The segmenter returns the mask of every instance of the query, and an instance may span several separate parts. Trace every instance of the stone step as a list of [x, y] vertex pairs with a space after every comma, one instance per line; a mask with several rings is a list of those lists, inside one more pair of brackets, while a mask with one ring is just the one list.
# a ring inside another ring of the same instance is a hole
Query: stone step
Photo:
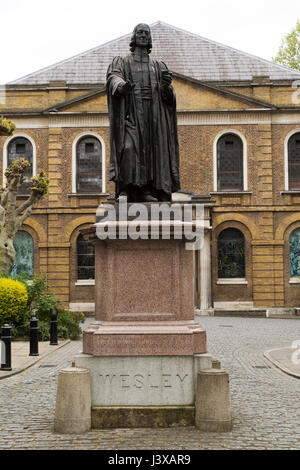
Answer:
[[222, 317], [232, 316], [233, 317], [241, 317], [264, 318], [289, 319], [300, 319], [300, 309], [295, 308], [277, 308], [263, 309], [252, 309], [235, 310], [225, 309], [215, 309], [213, 315], [213, 316]]
[[253, 309], [245, 310], [221, 310], [215, 309], [214, 312], [214, 316], [221, 317], [232, 316], [243, 317], [264, 318], [266, 317], [266, 309], [256, 310], [258, 309], [252, 310]]

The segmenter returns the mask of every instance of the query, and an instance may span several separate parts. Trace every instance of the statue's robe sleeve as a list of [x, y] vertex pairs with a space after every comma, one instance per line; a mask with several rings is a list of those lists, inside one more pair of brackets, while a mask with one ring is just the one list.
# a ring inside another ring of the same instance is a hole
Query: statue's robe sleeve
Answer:
[[162, 190], [168, 193], [175, 192], [180, 189], [179, 158], [179, 151], [177, 127], [176, 98], [174, 90], [172, 85], [162, 86], [162, 72], [168, 69], [164, 62], [152, 60], [156, 75], [156, 81], [159, 85], [159, 93], [155, 92], [155, 83], [152, 83], [153, 105], [153, 115], [156, 126], [157, 153], [155, 161], [156, 175], [155, 185], [157, 189]]
[[118, 171], [120, 159], [124, 145], [125, 123], [125, 99], [120, 97], [118, 94], [118, 86], [125, 83], [127, 79], [125, 75], [124, 62], [121, 57], [115, 57], [109, 67], [107, 73], [107, 84], [106, 82], [108, 104], [110, 123], [110, 156], [109, 179], [111, 181], [118, 182]]

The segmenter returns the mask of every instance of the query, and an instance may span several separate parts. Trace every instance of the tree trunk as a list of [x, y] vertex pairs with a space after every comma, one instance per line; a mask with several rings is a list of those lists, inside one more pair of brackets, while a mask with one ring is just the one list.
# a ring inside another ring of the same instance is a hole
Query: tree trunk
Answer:
[[9, 237], [6, 230], [3, 228], [0, 232], [0, 273], [8, 272], [15, 258], [16, 253], [13, 244], [13, 238]]
[[24, 171], [30, 166], [29, 162], [23, 158], [15, 160], [10, 164], [5, 173], [7, 184], [5, 189], [1, 188], [0, 193], [0, 273], [8, 272], [16, 256], [16, 252], [13, 245], [13, 241], [16, 233], [24, 222], [30, 215], [33, 204], [39, 200], [48, 193], [48, 188], [49, 180], [46, 174], [43, 170], [36, 176], [31, 178], [32, 185], [30, 194], [26, 201], [17, 206], [17, 195], [23, 180]]

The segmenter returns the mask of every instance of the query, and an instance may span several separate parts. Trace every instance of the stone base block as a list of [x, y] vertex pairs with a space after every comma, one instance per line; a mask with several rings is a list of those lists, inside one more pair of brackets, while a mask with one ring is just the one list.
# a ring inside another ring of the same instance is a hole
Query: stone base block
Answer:
[[295, 316], [295, 309], [293, 308], [282, 308], [276, 307], [278, 308], [268, 308], [266, 311], [266, 317], [269, 318], [294, 318]]
[[149, 407], [138, 406], [140, 407], [127, 406], [121, 407], [115, 406], [113, 407], [92, 407], [92, 428], [95, 429], [122, 428], [165, 427], [186, 426], [193, 426], [195, 423], [195, 406], [179, 406]]
[[122, 356], [100, 357], [84, 354], [76, 355], [75, 362], [77, 367], [89, 369], [91, 377], [91, 398], [93, 407], [136, 406], [150, 407], [157, 406], [181, 406], [194, 405], [195, 401], [196, 377], [201, 370], [212, 368], [212, 358], [208, 353], [189, 356]]
[[226, 432], [231, 431], [232, 427], [231, 407], [229, 385], [229, 378], [228, 373], [221, 369], [209, 369], [200, 371], [197, 376], [197, 384], [195, 408], [195, 424], [198, 429], [207, 432]]
[[60, 370], [58, 378], [54, 427], [54, 431], [57, 433], [72, 433], [79, 434], [89, 431], [91, 427], [91, 404], [90, 381], [90, 374], [88, 370], [74, 367], [71, 367]]

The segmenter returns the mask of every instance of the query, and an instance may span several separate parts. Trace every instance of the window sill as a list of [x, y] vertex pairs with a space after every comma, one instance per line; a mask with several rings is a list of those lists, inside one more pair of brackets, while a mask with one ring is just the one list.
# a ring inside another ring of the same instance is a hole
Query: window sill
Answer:
[[247, 285], [248, 283], [248, 281], [244, 278], [242, 278], [222, 279], [221, 278], [217, 280], [216, 284], [221, 285]]
[[95, 284], [95, 280], [90, 279], [88, 280], [78, 280], [75, 282], [75, 286], [94, 286]]
[[85, 193], [68, 193], [67, 196], [70, 197], [97, 197], [101, 196], [101, 197], [105, 196], [106, 197], [110, 196], [110, 194], [105, 192], [101, 193], [96, 193], [89, 192]]
[[211, 194], [209, 195], [241, 195], [245, 194], [252, 195], [252, 191], [213, 191], [209, 193]]
[[300, 194], [300, 189], [298, 190], [285, 190], [280, 192], [281, 195], [288, 194]]
[[300, 276], [299, 278], [297, 277], [295, 278], [290, 278], [289, 283], [290, 284], [300, 284]]

